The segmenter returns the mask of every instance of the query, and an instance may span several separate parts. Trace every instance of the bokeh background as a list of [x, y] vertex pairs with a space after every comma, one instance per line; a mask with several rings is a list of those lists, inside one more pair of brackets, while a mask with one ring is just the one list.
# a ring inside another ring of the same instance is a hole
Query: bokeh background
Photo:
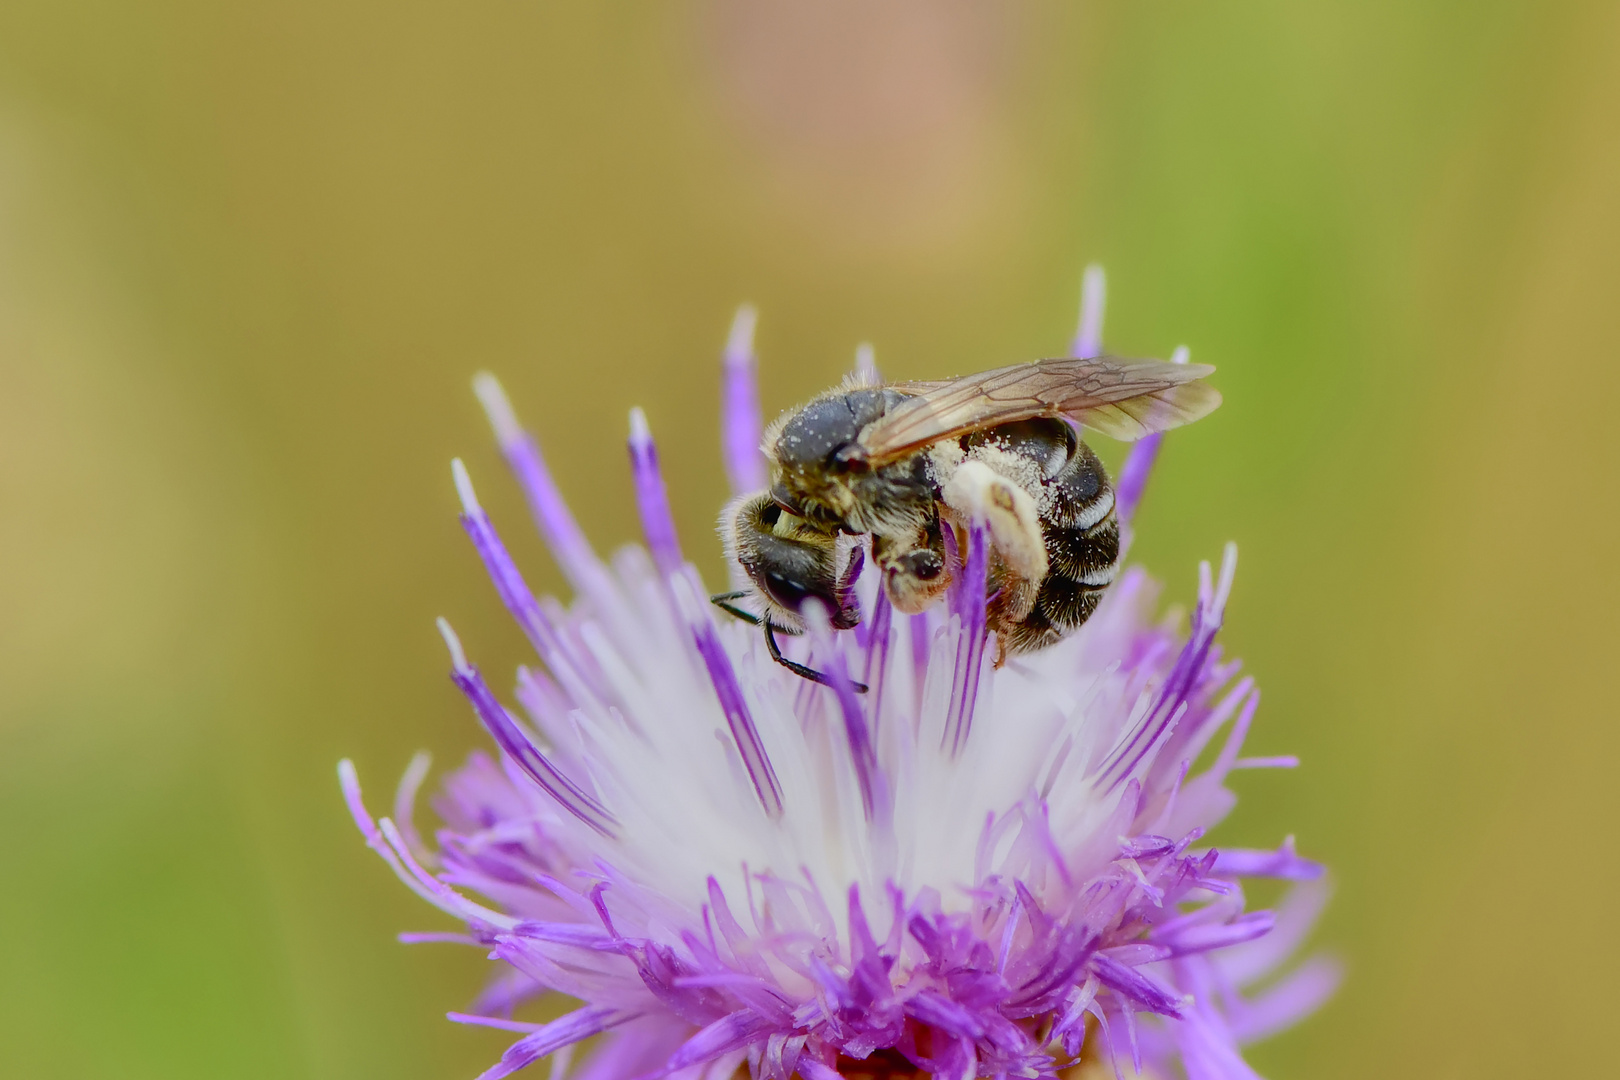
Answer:
[[1227, 841], [1273, 843], [1286, 831], [1333, 866], [1339, 891], [1317, 939], [1346, 959], [1350, 980], [1325, 1013], [1253, 1052], [1267, 1075], [1318, 1078], [1596, 1076], [1610, 1068], [1616, 1006], [1616, 702], [1620, 232], [1620, 6], [1607, 2], [1289, 0], [1041, 3], [459, 0], [6, 0], [0, 12], [0, 1074], [44, 1078], [474, 1076], [507, 1037], [445, 1023], [485, 975], [473, 951], [394, 943], [395, 931], [442, 927], [362, 846], [340, 806], [333, 762], [351, 754], [379, 797], [419, 746], [453, 764], [481, 739], [448, 680], [432, 617], [448, 614], [497, 673], [523, 654], [457, 525], [447, 460], [462, 454], [533, 578], [551, 590], [562, 583], [523, 520], [467, 384], [480, 367], [501, 374], [599, 545], [635, 537], [623, 443], [629, 406], [645, 405], [662, 446], [687, 543], [718, 581], [718, 351], [736, 304], [759, 304], [764, 399], [773, 413], [835, 380], [867, 339], [887, 372], [917, 378], [1056, 353], [1069, 341], [1083, 263], [1110, 270], [1109, 342], [1121, 352], [1162, 355], [1181, 342], [1218, 367], [1225, 408], [1168, 442], [1134, 550], [1183, 598], [1227, 538], [1244, 552], [1227, 640], [1266, 688], [1253, 751], [1302, 755], [1299, 772], [1245, 774]]

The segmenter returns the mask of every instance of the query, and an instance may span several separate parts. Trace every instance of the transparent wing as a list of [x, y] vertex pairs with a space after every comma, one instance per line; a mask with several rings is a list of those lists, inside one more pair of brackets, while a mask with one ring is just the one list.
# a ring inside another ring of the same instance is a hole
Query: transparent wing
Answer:
[[1022, 419], [1065, 416], [1112, 437], [1128, 441], [1189, 423], [1211, 412], [1222, 401], [1218, 392], [1200, 380], [1215, 370], [1211, 366], [1101, 357], [1082, 359], [1053, 359], [1001, 368], [953, 380], [894, 384], [894, 388], [913, 396], [864, 430], [860, 443], [867, 459], [879, 463], [942, 439]]

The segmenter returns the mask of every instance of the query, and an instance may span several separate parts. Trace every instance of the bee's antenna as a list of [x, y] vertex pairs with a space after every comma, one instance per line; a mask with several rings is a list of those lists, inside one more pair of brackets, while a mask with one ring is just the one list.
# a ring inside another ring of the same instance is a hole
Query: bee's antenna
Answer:
[[710, 597], [712, 604], [741, 621], [752, 626], [758, 626], [763, 621], [761, 617], [738, 606], [734, 601], [750, 596], [750, 590], [745, 589], [715, 594]]

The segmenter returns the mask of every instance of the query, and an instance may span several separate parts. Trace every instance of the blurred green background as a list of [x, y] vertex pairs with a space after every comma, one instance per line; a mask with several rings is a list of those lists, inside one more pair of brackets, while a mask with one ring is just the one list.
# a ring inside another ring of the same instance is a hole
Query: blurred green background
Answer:
[[758, 303], [765, 403], [772, 413], [833, 381], [868, 338], [887, 372], [919, 378], [1055, 353], [1068, 343], [1083, 263], [1110, 270], [1109, 343], [1126, 353], [1163, 354], [1181, 342], [1218, 367], [1225, 408], [1167, 443], [1134, 552], [1187, 598], [1197, 562], [1235, 538], [1244, 552], [1227, 640], [1267, 691], [1252, 750], [1302, 755], [1301, 772], [1244, 774], [1227, 841], [1273, 843], [1286, 831], [1333, 866], [1339, 890], [1317, 940], [1347, 958], [1350, 980], [1326, 1012], [1253, 1053], [1268, 1075], [1318, 1078], [1592, 1076], [1605, 1072], [1616, 1005], [1614, 662], [1620, 589], [1615, 317], [1620, 289], [1620, 7], [1610, 2], [1421, 2], [755, 3], [7, 0], [0, 15], [0, 1074], [23, 1077], [465, 1077], [487, 1065], [508, 1037], [448, 1024], [486, 972], [473, 951], [395, 944], [395, 931], [444, 927], [363, 849], [338, 800], [333, 762], [352, 754], [376, 803], [419, 746], [451, 764], [482, 740], [449, 683], [431, 618], [449, 614], [491, 672], [508, 672], [523, 652], [458, 529], [447, 461], [460, 453], [534, 580], [561, 586], [502, 472], [467, 382], [479, 367], [500, 373], [602, 547], [635, 536], [623, 443], [627, 408], [643, 404], [661, 441], [688, 546], [718, 580], [718, 349], [736, 303]]

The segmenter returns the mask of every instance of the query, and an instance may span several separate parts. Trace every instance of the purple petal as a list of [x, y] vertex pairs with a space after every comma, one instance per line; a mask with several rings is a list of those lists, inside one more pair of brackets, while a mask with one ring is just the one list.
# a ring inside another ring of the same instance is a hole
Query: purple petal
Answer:
[[1117, 516], [1122, 523], [1130, 524], [1143, 495], [1163, 440], [1163, 433], [1153, 433], [1132, 444], [1120, 471], [1116, 487], [1116, 500]]
[[664, 575], [671, 575], [678, 571], [683, 561], [665, 484], [661, 475], [656, 447], [650, 434], [645, 415], [640, 408], [635, 408], [630, 413], [630, 436], [628, 442], [637, 504], [646, 539], [655, 564]]
[[932, 645], [932, 631], [928, 612], [918, 612], [907, 617], [914, 673], [914, 685], [920, 688], [925, 685]]
[[907, 1014], [952, 1036], [971, 1038], [977, 1038], [984, 1033], [984, 1024], [968, 1010], [951, 1000], [933, 991], [924, 991], [907, 1000], [905, 1007]]
[[868, 1004], [890, 997], [891, 991], [888, 976], [888, 961], [881, 953], [872, 934], [859, 898], [858, 886], [851, 886], [848, 896], [848, 914], [850, 930], [851, 978], [852, 987], [860, 991]]
[[458, 458], [452, 464], [452, 473], [463, 507], [461, 521], [503, 602], [550, 670], [567, 684], [570, 692], [586, 699], [595, 696], [588, 671], [547, 616], [527, 585], [485, 512], [479, 504], [464, 466]]
[[879, 817], [881, 799], [884, 803], [882, 810], [887, 811], [887, 793], [883, 775], [879, 767], [861, 702], [846, 673], [842, 654], [836, 656], [829, 668], [835, 694], [839, 703], [852, 762], [860, 790], [865, 817], [870, 823]]
[[476, 668], [467, 662], [458, 641], [446, 622], [440, 619], [440, 627], [453, 656], [452, 680], [474, 706], [475, 711], [504, 753], [562, 807], [587, 825], [606, 836], [611, 836], [618, 821], [594, 799], [557, 768], [530, 740], [492, 693]]
[[603, 952], [622, 952], [625, 946], [604, 931], [584, 924], [534, 921], [523, 921], [511, 930], [514, 935], [554, 944], [573, 946]]
[[1314, 926], [1330, 892], [1323, 881], [1304, 882], [1293, 887], [1276, 909], [1276, 924], [1272, 932], [1252, 942], [1230, 948], [1212, 956], [1211, 961], [1224, 979], [1240, 987], [1271, 975], [1299, 948]]
[[1104, 985], [1133, 1002], [1136, 1006], [1160, 1014], [1179, 1018], [1184, 1014], [1180, 997], [1140, 971], [1119, 963], [1104, 955], [1096, 955], [1091, 960], [1090, 967]]
[[758, 491], [766, 487], [766, 469], [761, 447], [763, 426], [756, 380], [756, 362], [753, 345], [754, 330], [757, 316], [754, 308], [744, 305], [738, 309], [732, 324], [724, 356], [724, 380], [722, 410], [723, 453], [731, 490], [736, 494]]
[[502, 1017], [454, 1012], [445, 1014], [453, 1022], [471, 1026], [480, 1026], [523, 1033], [532, 1033], [541, 1029], [543, 1025], [534, 1023], [517, 1021]]
[[729, 658], [719, 640], [708, 611], [698, 609], [702, 587], [694, 572], [688, 575], [676, 536], [666, 488], [660, 472], [656, 448], [640, 408], [631, 412], [630, 452], [639, 508], [647, 541], [655, 562], [674, 591], [677, 609], [690, 627], [701, 658], [707, 670], [739, 752], [766, 814], [775, 817], [783, 812], [782, 791], [749, 710]]
[[1274, 878], [1290, 880], [1314, 880], [1323, 876], [1325, 869], [1322, 864], [1298, 855], [1294, 848], [1293, 837], [1289, 836], [1277, 851], [1247, 849], [1220, 849], [1213, 872], [1225, 876]]
[[795, 1072], [802, 1055], [802, 1051], [808, 1037], [801, 1035], [792, 1037], [777, 1033], [768, 1037], [762, 1059], [762, 1072], [763, 1080], [788, 1080]]
[[1083, 276], [1080, 314], [1076, 336], [1072, 344], [1071, 355], [1079, 360], [1100, 355], [1106, 296], [1106, 277], [1100, 265], [1092, 264], [1087, 267]]
[[707, 882], [709, 913], [731, 953], [735, 963], [758, 975], [768, 974], [768, 968], [758, 955], [754, 944], [743, 927], [734, 916], [717, 879], [710, 875]]
[[879, 586], [871, 615], [865, 624], [867, 636], [867, 648], [865, 669], [862, 676], [869, 688], [867, 697], [870, 703], [874, 733], [881, 714], [883, 692], [888, 666], [888, 659], [893, 633], [893, 608], [884, 590]]
[[1224, 924], [1190, 926], [1171, 936], [1156, 939], [1171, 950], [1174, 957], [1228, 947], [1250, 941], [1271, 931], [1276, 923], [1272, 912], [1260, 911], [1246, 914]]
[[356, 771], [351, 760], [342, 759], [338, 767], [341, 790], [351, 816], [370, 847], [380, 855], [405, 885], [431, 904], [475, 926], [510, 928], [516, 920], [470, 901], [425, 871], [410, 853], [397, 830], [389, 819], [375, 822], [365, 807]]
[[562, 570], [576, 589], [583, 589], [592, 578], [600, 574], [600, 564], [552, 479], [536, 441], [521, 427], [503, 390], [495, 377], [484, 372], [474, 379], [475, 392], [485, 409], [503, 455], [523, 491], [536, 524]]
[[[1152, 433], [1133, 444], [1121, 469], [1116, 487], [1116, 504], [1119, 520], [1126, 525], [1130, 524], [1140, 503], [1163, 441], [1163, 433]], [[1172, 356], [1171, 362], [1187, 363], [1190, 355], [1185, 347], [1179, 347]]]
[[1242, 1009], [1234, 1012], [1231, 1023], [1234, 1034], [1240, 1042], [1250, 1042], [1265, 1038], [1288, 1027], [1320, 1007], [1335, 991], [1343, 979], [1342, 966], [1328, 957], [1315, 957], [1302, 964], [1261, 995], [1245, 1003]]
[[770, 1030], [770, 1024], [751, 1010], [739, 1010], [706, 1026], [679, 1048], [667, 1061], [662, 1071], [671, 1072], [705, 1063], [757, 1040]]
[[1172, 1029], [1172, 1035], [1180, 1051], [1183, 1068], [1189, 1080], [1262, 1080], [1242, 1059], [1231, 1030], [1213, 1005], [1209, 991], [1208, 963], [1194, 956], [1176, 962], [1177, 978], [1194, 992], [1194, 1005]]
[[[1210, 657], [1215, 637], [1222, 624], [1225, 599], [1235, 561], [1234, 549], [1229, 544], [1219, 592], [1207, 590], [1194, 611], [1191, 633], [1146, 716], [1108, 757], [1099, 776], [1105, 779], [1112, 775], [1110, 790], [1126, 780], [1172, 730], [1196, 693]], [[1246, 720], [1259, 700], [1256, 693], [1234, 731], [1246, 730]], [[1224, 755], [1213, 771], [1219, 777], [1230, 767], [1231, 760]]]
[[[470, 1006], [474, 1013], [486, 1016], [496, 1014], [509, 1016], [515, 1007], [548, 991], [548, 987], [521, 970], [510, 969], [487, 985]], [[534, 1029], [540, 1025], [530, 1025]]]
[[577, 1072], [571, 1074], [570, 1080], [620, 1080], [641, 1075], [657, 1067], [683, 1040], [686, 1034], [685, 1027], [667, 1017], [650, 1016], [606, 1033], [594, 1051]]
[[808, 1080], [843, 1080], [842, 1075], [811, 1055], [802, 1055], [799, 1061], [798, 1068], [800, 1073]]
[[484, 942], [468, 934], [452, 932], [403, 932], [395, 936], [397, 941], [405, 944], [440, 943], [461, 944], [480, 947], [484, 947]]
[[861, 795], [864, 814], [868, 822], [876, 822], [880, 815], [887, 816], [889, 810], [887, 784], [878, 764], [865, 708], [850, 679], [844, 652], [836, 646], [826, 612], [817, 604], [807, 604], [804, 613], [811, 629], [817, 650], [829, 657], [826, 667], [830, 685], [838, 702], [851, 761]]
[[1298, 768], [1301, 760], [1295, 755], [1275, 755], [1271, 756], [1241, 757], [1235, 759], [1232, 766], [1233, 770], [1260, 769], [1289, 769]]
[[720, 641], [711, 617], [706, 610], [698, 610], [697, 594], [702, 591], [694, 569], [688, 568], [670, 579], [681, 613], [690, 626], [694, 641], [715, 691], [737, 749], [761, 804], [770, 817], [779, 817], [784, 809], [782, 789], [738, 681], [730, 658]]
[[1209, 770], [1209, 774], [1222, 781], [1235, 765], [1260, 702], [1260, 691], [1253, 690], [1239, 713], [1216, 761]]
[[431, 766], [431, 757], [425, 752], [418, 752], [412, 759], [396, 790], [394, 819], [409, 848], [419, 859], [423, 859], [429, 849], [423, 843], [414, 823], [414, 809], [419, 790]]
[[549, 1023], [514, 1043], [503, 1055], [499, 1063], [481, 1075], [477, 1080], [498, 1080], [565, 1046], [570, 1045], [634, 1018], [634, 1014], [625, 1013], [609, 1008], [590, 1007], [577, 1010]]
[[876, 387], [882, 385], [882, 375], [875, 361], [875, 349], [871, 343], [864, 342], [857, 346], [855, 363], [852, 373], [862, 386]]
[[952, 591], [953, 606], [961, 619], [961, 634], [958, 639], [952, 689], [945, 725], [944, 743], [955, 755], [965, 746], [972, 723], [983, 664], [986, 629], [988, 550], [987, 530], [975, 522], [969, 529], [968, 552], [958, 580]]

